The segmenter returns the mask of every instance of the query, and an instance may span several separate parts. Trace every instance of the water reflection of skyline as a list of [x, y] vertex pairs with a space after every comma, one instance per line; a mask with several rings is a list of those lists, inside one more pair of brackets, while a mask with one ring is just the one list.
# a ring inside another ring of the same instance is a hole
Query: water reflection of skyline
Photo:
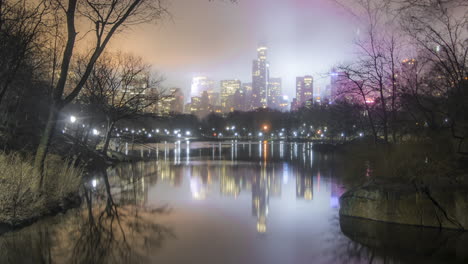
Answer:
[[[190, 149], [191, 142], [177, 142], [170, 148], [168, 143], [158, 144], [153, 154], [160, 156], [159, 160], [135, 164], [120, 171], [118, 167], [114, 174], [125, 175], [139, 173], [146, 175], [150, 180], [140, 182], [143, 196], [148, 196], [148, 188], [156, 188], [160, 185], [169, 186], [190, 194], [190, 199], [200, 201], [226, 197], [236, 199], [241, 196], [246, 197], [250, 196], [251, 204], [251, 213], [256, 221], [256, 229], [258, 233], [267, 233], [268, 219], [271, 199], [287, 200], [289, 202], [316, 202], [318, 206], [337, 209], [338, 205], [338, 198], [345, 191], [336, 180], [330, 180], [333, 176], [330, 169], [322, 164], [328, 157], [322, 155], [315, 161], [310, 143], [276, 143], [264, 141], [260, 142], [241, 142], [233, 141], [226, 143], [211, 143], [205, 148], [197, 150]], [[158, 153], [159, 148], [163, 150], [164, 154]], [[151, 155], [151, 150], [147, 150], [147, 155]], [[202, 161], [201, 157], [210, 157]], [[142, 203], [148, 198], [141, 198]], [[166, 157], [172, 157], [169, 161]]]
[[[161, 145], [152, 150], [137, 150], [144, 155], [159, 155], [159, 160], [122, 164], [107, 171], [99, 171], [85, 186], [82, 207], [41, 221], [29, 227], [0, 236], [0, 263], [67, 263], [306, 263], [310, 261], [320, 263], [448, 263], [447, 256], [460, 256], [459, 259], [466, 259], [462, 245], [467, 240], [458, 234], [431, 229], [411, 228], [353, 219], [349, 220], [337, 218], [338, 198], [344, 190], [341, 183], [344, 174], [332, 156], [312, 152], [309, 144], [237, 143], [237, 151], [232, 149], [236, 142], [210, 144], [202, 149], [196, 149], [197, 143], [181, 144], [180, 151], [167, 143], [166, 159]], [[437, 261], [427, 262], [437, 255]], [[368, 238], [373, 238], [370, 246]]]

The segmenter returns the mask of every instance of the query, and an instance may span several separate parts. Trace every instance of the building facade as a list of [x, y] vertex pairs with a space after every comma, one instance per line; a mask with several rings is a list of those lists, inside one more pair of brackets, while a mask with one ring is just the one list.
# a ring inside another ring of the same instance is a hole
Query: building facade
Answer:
[[265, 46], [260, 46], [257, 50], [257, 59], [253, 61], [252, 74], [252, 84], [251, 109], [264, 108], [268, 107], [268, 92], [269, 70], [269, 64], [267, 60], [267, 54], [268, 48]]

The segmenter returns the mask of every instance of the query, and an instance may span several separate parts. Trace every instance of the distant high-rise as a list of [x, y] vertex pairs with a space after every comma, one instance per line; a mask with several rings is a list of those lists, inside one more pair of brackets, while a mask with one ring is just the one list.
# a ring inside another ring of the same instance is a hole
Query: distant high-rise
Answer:
[[281, 99], [282, 89], [282, 79], [280, 78], [270, 78], [269, 80], [268, 87], [268, 91], [267, 89], [268, 94], [267, 99], [268, 107], [273, 109], [277, 109], [281, 108], [279, 107]]
[[266, 108], [268, 105], [268, 92], [269, 70], [269, 64], [267, 60], [267, 54], [268, 48], [264, 46], [261, 46], [257, 49], [258, 55], [257, 59], [253, 61], [252, 74], [252, 94], [251, 98], [252, 102], [251, 101], [252, 108]]
[[306, 101], [312, 98], [313, 98], [313, 77], [309, 75], [304, 76], [296, 78], [296, 103], [298, 107], [302, 106]]
[[192, 114], [196, 115], [197, 117], [202, 118], [209, 114], [211, 107], [209, 103], [208, 91], [203, 91], [201, 96], [196, 96], [191, 98], [191, 103], [186, 106], [186, 112]]
[[289, 99], [287, 95], [284, 95], [280, 97], [279, 104], [279, 110], [284, 112], [289, 110], [290, 108], [289, 103]]
[[[155, 104], [148, 108], [149, 112], [151, 112], [162, 116], [177, 113], [182, 113], [184, 110], [184, 95], [180, 88], [172, 88], [168, 91], [170, 96], [164, 97]], [[155, 91], [151, 91], [150, 98], [153, 100], [154, 97], [160, 95]]]
[[244, 106], [244, 111], [247, 111], [252, 110], [252, 83], [243, 83], [242, 88], [244, 95], [245, 101], [243, 102]]
[[214, 86], [214, 82], [207, 77], [205, 76], [197, 76], [192, 79], [191, 90], [191, 96], [193, 97], [197, 96], [201, 96], [204, 91], [209, 91], [213, 90]]
[[184, 109], [184, 95], [181, 89], [179, 88], [171, 88], [170, 91], [170, 95], [171, 93], [172, 97], [170, 101], [170, 112], [173, 113], [182, 113]]
[[230, 112], [234, 110], [234, 96], [236, 92], [242, 89], [241, 82], [238, 80], [224, 80], [220, 82], [221, 86], [221, 105], [224, 112]]

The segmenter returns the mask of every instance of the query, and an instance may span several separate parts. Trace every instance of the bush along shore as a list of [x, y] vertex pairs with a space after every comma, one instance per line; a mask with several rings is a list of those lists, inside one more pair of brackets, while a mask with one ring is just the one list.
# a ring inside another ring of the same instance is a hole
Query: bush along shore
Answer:
[[[126, 155], [122, 153], [109, 150], [105, 156], [98, 150], [92, 149], [84, 145], [75, 144], [62, 136], [53, 146], [54, 154], [49, 154], [45, 162], [42, 184], [40, 174], [33, 168], [33, 160], [18, 152], [0, 153], [0, 234], [13, 228], [24, 226], [33, 222], [44, 216], [48, 216], [74, 208], [81, 204], [80, 190], [83, 180], [89, 172], [103, 166], [107, 167], [122, 162], [134, 162], [146, 159], [137, 155]], [[74, 158], [61, 158], [70, 156]]]
[[80, 203], [79, 190], [84, 171], [81, 167], [75, 166], [73, 161], [63, 160], [58, 156], [54, 155], [49, 155], [46, 161], [43, 180], [43, 184], [40, 184], [40, 177], [32, 165], [32, 160], [24, 157], [17, 153], [0, 153], [0, 224], [4, 226], [16, 227], [23, 226], [32, 222], [43, 216], [54, 214], [79, 205]]

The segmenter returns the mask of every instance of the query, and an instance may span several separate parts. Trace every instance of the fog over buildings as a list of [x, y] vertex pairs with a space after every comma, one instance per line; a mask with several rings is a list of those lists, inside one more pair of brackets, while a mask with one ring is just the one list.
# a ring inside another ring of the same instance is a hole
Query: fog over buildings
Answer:
[[168, 87], [178, 87], [182, 89], [186, 103], [190, 101], [193, 77], [205, 76], [214, 83], [215, 92], [221, 93], [220, 80], [240, 80], [243, 86], [254, 89], [256, 80], [252, 80], [252, 60], [256, 59], [263, 68], [257, 49], [263, 45], [268, 47], [269, 76], [281, 79], [282, 95], [287, 95], [290, 101], [296, 97], [296, 77], [310, 75], [314, 78], [314, 87], [323, 90], [331, 83], [327, 74], [333, 66], [352, 57], [352, 40], [356, 35], [357, 27], [348, 11], [331, 0], [293, 0], [289, 1], [279, 0], [242, 0], [237, 4], [232, 4], [225, 1], [187, 0], [172, 0], [168, 11], [173, 15], [171, 20], [158, 25], [142, 25], [127, 34], [122, 34], [112, 42], [114, 49], [132, 52], [143, 57], [149, 63], [153, 65], [155, 70], [165, 77], [164, 85]]

